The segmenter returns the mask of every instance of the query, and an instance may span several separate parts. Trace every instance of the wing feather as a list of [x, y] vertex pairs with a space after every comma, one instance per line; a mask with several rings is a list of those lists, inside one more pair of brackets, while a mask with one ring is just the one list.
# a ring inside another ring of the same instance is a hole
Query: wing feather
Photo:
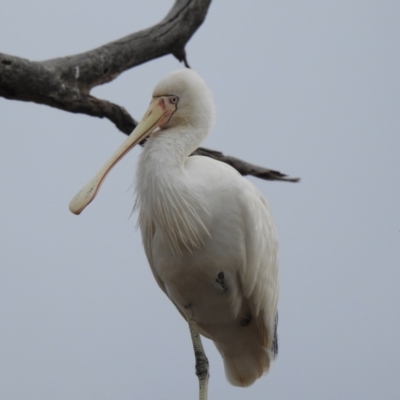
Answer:
[[270, 349], [273, 343], [275, 328], [275, 321], [279, 288], [278, 281], [278, 243], [276, 231], [268, 203], [259, 191], [244, 178], [243, 190], [241, 194], [240, 203], [243, 214], [245, 233], [246, 263], [242, 267], [239, 275], [244, 296], [248, 301], [250, 309], [257, 322], [260, 344]]

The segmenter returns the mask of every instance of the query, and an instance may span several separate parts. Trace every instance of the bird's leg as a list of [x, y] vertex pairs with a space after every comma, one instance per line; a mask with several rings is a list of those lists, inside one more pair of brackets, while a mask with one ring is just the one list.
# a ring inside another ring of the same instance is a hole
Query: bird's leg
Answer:
[[192, 341], [195, 355], [196, 365], [195, 363], [196, 374], [199, 380], [199, 400], [207, 400], [208, 394], [209, 367], [209, 363], [204, 350], [198, 330], [196, 322], [193, 316], [193, 312], [190, 306], [186, 308], [186, 315], [189, 326]]

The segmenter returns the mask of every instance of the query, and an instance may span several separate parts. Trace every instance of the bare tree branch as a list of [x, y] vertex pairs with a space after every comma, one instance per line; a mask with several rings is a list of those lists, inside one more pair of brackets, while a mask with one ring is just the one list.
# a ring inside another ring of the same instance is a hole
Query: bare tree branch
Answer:
[[38, 62], [0, 53], [0, 96], [14, 100], [30, 101], [51, 106], [70, 112], [86, 114], [111, 120], [123, 133], [130, 133], [136, 125], [134, 120], [124, 108], [104, 100], [98, 99], [90, 95], [90, 91], [93, 87], [113, 80], [122, 72], [146, 62], [166, 55], [172, 54], [187, 65], [185, 50], [185, 45], [205, 19], [211, 0], [176, 0], [168, 15], [158, 24], [105, 45], [91, 51], [71, 56]]
[[230, 156], [225, 156], [222, 152], [211, 150], [204, 148], [200, 147], [191, 155], [198, 155], [207, 156], [212, 158], [226, 163], [230, 165], [238, 171], [242, 175], [250, 175], [266, 180], [272, 180], [292, 182], [296, 182], [300, 181], [300, 178], [292, 178], [278, 171], [264, 168], [264, 167], [254, 165], [234, 157]]
[[[94, 87], [113, 80], [125, 71], [148, 61], [170, 54], [189, 67], [186, 57], [185, 45], [203, 22], [206, 16], [211, 0], [176, 0], [172, 8], [164, 19], [158, 24], [87, 52], [75, 55], [38, 62], [0, 53], [0, 96], [12, 100], [29, 101], [50, 106], [69, 112], [86, 114], [92, 116], [110, 119], [118, 129], [126, 134], [130, 134], [137, 124], [124, 107], [90, 95], [90, 90]], [[256, 166], [230, 156], [224, 156], [221, 152], [200, 148], [194, 153], [207, 156], [228, 163], [243, 175], [252, 175], [264, 179], [297, 182], [299, 178], [290, 178], [279, 172]]]

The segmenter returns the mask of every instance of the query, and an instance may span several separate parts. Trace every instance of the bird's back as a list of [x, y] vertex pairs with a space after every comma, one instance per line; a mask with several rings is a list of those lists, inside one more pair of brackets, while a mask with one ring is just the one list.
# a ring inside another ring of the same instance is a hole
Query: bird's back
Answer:
[[212, 337], [223, 358], [227, 377], [232, 384], [238, 386], [248, 386], [268, 371], [272, 359], [277, 355], [277, 332], [278, 266], [278, 259], [277, 255], [278, 247], [277, 236], [268, 203], [256, 187], [228, 166], [212, 161], [210, 165], [214, 175], [219, 167], [227, 174], [232, 175], [230, 187], [227, 191], [225, 203], [236, 196], [236, 215], [232, 215], [232, 209], [224, 217], [235, 222], [239, 214], [241, 219], [240, 229], [245, 233], [240, 241], [231, 244], [243, 248], [241, 252], [241, 262], [237, 266], [237, 287], [241, 290], [237, 294], [242, 302], [239, 313], [232, 324], [216, 324], [212, 329]]

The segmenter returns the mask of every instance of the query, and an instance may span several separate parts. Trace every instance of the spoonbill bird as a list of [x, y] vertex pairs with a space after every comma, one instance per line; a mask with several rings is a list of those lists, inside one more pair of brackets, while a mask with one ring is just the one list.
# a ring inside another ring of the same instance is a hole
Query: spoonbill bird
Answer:
[[189, 324], [194, 349], [200, 389], [199, 400], [207, 400], [208, 374], [208, 362], [201, 343], [200, 334], [212, 340], [222, 356], [228, 381], [235, 386], [249, 386], [266, 372], [277, 353], [278, 246], [275, 229], [267, 201], [253, 185], [227, 164], [202, 156], [189, 156], [203, 141], [213, 126], [215, 113], [212, 94], [200, 76], [191, 69], [183, 69], [171, 73], [156, 86], [149, 108], [138, 126], [98, 173], [71, 201], [70, 210], [77, 215], [93, 200], [104, 178], [117, 161], [144, 138], [149, 137], [138, 163], [136, 178], [136, 206], [146, 256], [157, 283]]

